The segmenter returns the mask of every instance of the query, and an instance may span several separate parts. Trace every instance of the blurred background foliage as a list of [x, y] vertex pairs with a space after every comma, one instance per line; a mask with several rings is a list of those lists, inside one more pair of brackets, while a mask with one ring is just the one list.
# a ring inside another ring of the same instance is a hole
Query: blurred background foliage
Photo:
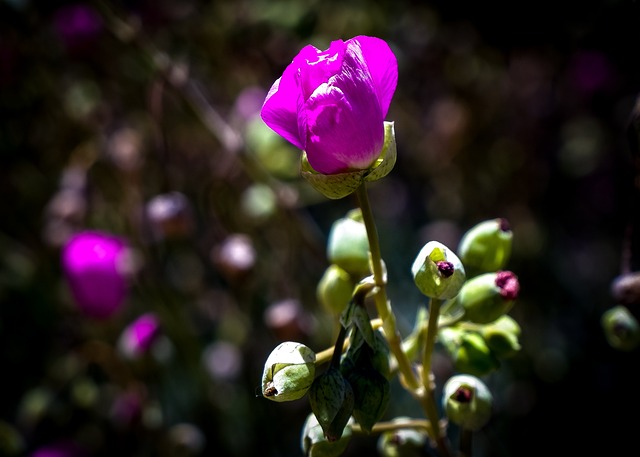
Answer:
[[[333, 322], [317, 304], [315, 286], [326, 266], [325, 241], [331, 223], [355, 205], [353, 200], [326, 201], [298, 177], [298, 152], [280, 140], [255, 117], [269, 87], [304, 44], [326, 48], [331, 40], [363, 34], [385, 38], [399, 58], [399, 84], [387, 119], [395, 121], [399, 157], [393, 173], [369, 188], [391, 282], [389, 291], [403, 334], [410, 330], [417, 305], [424, 301], [412, 284], [409, 267], [423, 243], [433, 238], [455, 248], [462, 232], [483, 219], [507, 217], [515, 234], [511, 268], [520, 278], [522, 293], [512, 313], [523, 328], [522, 351], [487, 380], [496, 397], [495, 416], [476, 438], [478, 456], [574, 455], [606, 445], [611, 456], [635, 448], [636, 421], [621, 416], [640, 407], [633, 376], [639, 352], [619, 352], [607, 345], [598, 320], [612, 304], [608, 287], [623, 266], [625, 229], [632, 215], [634, 164], [626, 140], [627, 123], [638, 92], [640, 69], [636, 61], [640, 5], [630, 0], [590, 2], [513, 2], [494, 7], [483, 2], [231, 0], [80, 2], [4, 0], [0, 3], [0, 215], [0, 374], [0, 455], [29, 455], [47, 445], [65, 446], [67, 455], [126, 456], [300, 456], [299, 431], [309, 410], [307, 400], [278, 404], [256, 397], [263, 363], [277, 342], [294, 338], [318, 351], [332, 344]], [[70, 233], [89, 227], [125, 236], [135, 248], [137, 272], [125, 308], [109, 321], [93, 321], [79, 314], [60, 271], [60, 248]], [[148, 310], [159, 314], [164, 338], [146, 358], [123, 360], [115, 345], [126, 324]], [[375, 437], [357, 437], [347, 451], [353, 456], [375, 453]], [[415, 414], [410, 399], [398, 396], [387, 416]], [[154, 210], [152, 200], [179, 195], [178, 212]], [[451, 374], [444, 359], [436, 376]]]

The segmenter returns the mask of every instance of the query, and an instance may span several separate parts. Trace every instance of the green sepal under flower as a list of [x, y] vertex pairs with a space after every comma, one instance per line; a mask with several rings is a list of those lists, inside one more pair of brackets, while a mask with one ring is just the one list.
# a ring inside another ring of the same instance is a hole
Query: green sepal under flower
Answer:
[[318, 376], [314, 381], [309, 390], [309, 400], [311, 408], [324, 432], [326, 439], [331, 442], [339, 439], [352, 414], [354, 406], [354, 395], [352, 387], [342, 374], [338, 368], [330, 367], [327, 371]]
[[604, 330], [605, 337], [610, 345], [615, 348], [620, 350], [627, 351], [633, 350], [640, 345], [640, 326], [637, 320], [626, 306], [617, 305], [604, 312], [601, 318], [601, 324]]
[[355, 284], [351, 276], [346, 270], [335, 264], [331, 264], [325, 271], [318, 283], [316, 290], [316, 295], [319, 302], [326, 310], [332, 314], [337, 315], [341, 314], [346, 308], [351, 298]]
[[301, 160], [301, 174], [311, 185], [315, 189], [329, 199], [340, 199], [349, 195], [354, 192], [365, 182], [378, 180], [387, 175], [393, 168], [396, 162], [397, 154], [394, 126], [394, 123], [385, 121], [384, 126], [385, 137], [382, 150], [377, 160], [367, 169], [350, 172], [326, 175], [316, 172], [309, 163], [305, 152], [303, 152]]
[[305, 457], [337, 457], [343, 454], [349, 444], [352, 434], [352, 426], [353, 421], [351, 418], [344, 428], [341, 436], [336, 441], [328, 441], [324, 435], [324, 432], [315, 415], [312, 413], [308, 415], [303, 427], [301, 437], [301, 447]]
[[422, 293], [428, 297], [436, 299], [450, 299], [457, 295], [464, 283], [466, 278], [464, 266], [456, 254], [443, 244], [436, 241], [430, 241], [424, 245], [412, 265], [412, 271], [415, 284]]
[[330, 263], [337, 265], [355, 278], [359, 278], [369, 273], [369, 243], [366, 228], [361, 218], [361, 213], [358, 208], [349, 212], [345, 217], [338, 219], [333, 223], [328, 236], [327, 245], [327, 257]]
[[278, 402], [290, 401], [302, 398], [307, 392], [313, 383], [315, 375], [315, 353], [308, 347], [300, 343], [288, 341], [280, 344], [272, 351], [265, 362], [262, 379], [262, 394], [267, 399]]
[[466, 281], [456, 299], [465, 311], [464, 319], [475, 323], [486, 324], [494, 321], [511, 310], [519, 292], [519, 284], [517, 276], [508, 270], [490, 273], [485, 273], [474, 277]]
[[487, 344], [481, 335], [475, 331], [470, 331], [455, 327], [450, 328], [443, 328], [439, 333], [438, 338], [452, 358], [456, 371], [477, 376], [483, 376], [499, 368], [500, 363]]
[[510, 257], [512, 248], [513, 234], [507, 221], [503, 218], [497, 218], [478, 223], [464, 234], [458, 246], [457, 252], [466, 270], [468, 276], [471, 277], [481, 273], [492, 272], [503, 269], [506, 265]]
[[[381, 457], [420, 457], [424, 455], [424, 450], [429, 436], [423, 430], [412, 428], [399, 428], [381, 433], [377, 443], [377, 449]], [[412, 419], [406, 417], [397, 417], [391, 421], [396, 424], [406, 422]]]
[[493, 399], [491, 393], [487, 387], [479, 378], [469, 375], [456, 375], [447, 380], [443, 388], [443, 407], [450, 422], [456, 424], [465, 430], [476, 431], [482, 428], [489, 420], [491, 416]]

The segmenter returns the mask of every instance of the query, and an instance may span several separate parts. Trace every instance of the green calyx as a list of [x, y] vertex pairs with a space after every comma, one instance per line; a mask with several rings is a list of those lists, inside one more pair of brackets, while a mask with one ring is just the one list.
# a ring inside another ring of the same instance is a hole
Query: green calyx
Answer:
[[601, 318], [601, 324], [603, 328], [606, 339], [611, 346], [617, 349], [625, 351], [629, 351], [633, 350], [640, 345], [640, 326], [636, 318], [631, 313], [627, 307], [621, 305], [617, 305], [604, 312]]
[[454, 297], [458, 294], [466, 279], [465, 270], [460, 260], [451, 250], [441, 243], [436, 241], [431, 241], [425, 244], [414, 261], [412, 269], [415, 284], [422, 293], [430, 298], [439, 299], [449, 299]]
[[327, 175], [316, 172], [309, 163], [305, 152], [303, 153], [301, 161], [301, 174], [311, 185], [315, 189], [326, 197], [332, 199], [339, 199], [347, 196], [354, 192], [365, 182], [375, 181], [387, 175], [393, 168], [395, 164], [397, 155], [394, 126], [394, 123], [385, 121], [384, 126], [385, 137], [381, 153], [374, 163], [367, 169], [350, 172]]
[[278, 402], [290, 401], [302, 398], [307, 392], [313, 383], [315, 375], [315, 353], [309, 348], [301, 343], [291, 342], [283, 342], [274, 349], [265, 362], [262, 379], [262, 393], [265, 398]]
[[333, 264], [337, 265], [345, 271], [354, 277], [359, 278], [369, 273], [369, 246], [366, 228], [363, 222], [357, 218], [359, 209], [351, 212], [346, 216], [335, 221], [332, 226], [328, 237], [327, 246], [327, 256], [329, 261]]
[[469, 276], [475, 276], [482, 273], [497, 271], [505, 267], [511, 255], [513, 234], [505, 218], [497, 218], [481, 222], [467, 231], [462, 237], [457, 250], [459, 256], [466, 269]]
[[488, 387], [478, 378], [470, 375], [457, 375], [450, 378], [445, 384], [443, 390], [443, 407], [450, 422], [457, 424], [463, 429], [474, 431], [481, 429], [489, 420], [491, 416], [493, 399]]
[[303, 453], [306, 457], [337, 457], [343, 454], [349, 444], [352, 434], [351, 419], [347, 424], [343, 430], [342, 434], [337, 440], [331, 441], [327, 440], [321, 427], [315, 415], [312, 413], [307, 416], [304, 424], [301, 436], [301, 446]]
[[[475, 323], [486, 324], [494, 321], [511, 310], [514, 304], [514, 299], [517, 295], [517, 278], [509, 272], [496, 272], [492, 273], [485, 273], [474, 277], [466, 281], [456, 299], [465, 311], [464, 319]], [[516, 284], [508, 290], [501, 288], [500, 278], [510, 274], [511, 282]], [[513, 293], [509, 293], [510, 289]]]

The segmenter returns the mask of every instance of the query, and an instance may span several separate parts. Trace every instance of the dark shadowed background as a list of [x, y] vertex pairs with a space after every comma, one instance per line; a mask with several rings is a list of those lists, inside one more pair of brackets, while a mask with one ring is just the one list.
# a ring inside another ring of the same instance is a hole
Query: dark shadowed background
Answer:
[[[28, 455], [43, 446], [62, 441], [78, 443], [89, 456], [298, 456], [301, 423], [309, 412], [308, 400], [279, 404], [256, 397], [264, 361], [273, 347], [284, 339], [296, 339], [319, 351], [331, 345], [333, 326], [316, 301], [315, 285], [327, 265], [324, 249], [329, 226], [356, 204], [351, 198], [327, 201], [298, 177], [298, 152], [267, 131], [254, 117], [269, 87], [301, 48], [310, 43], [324, 50], [335, 39], [371, 34], [387, 41], [399, 59], [399, 84], [387, 118], [396, 122], [398, 161], [391, 175], [369, 187], [389, 276], [389, 291], [402, 333], [410, 331], [416, 307], [424, 300], [411, 284], [410, 265], [423, 243], [434, 238], [454, 248], [463, 232], [484, 218], [508, 218], [514, 233], [514, 253], [508, 267], [519, 275], [522, 293], [511, 314], [523, 326], [522, 351], [486, 379], [495, 396], [495, 416], [476, 438], [476, 456], [591, 455], [631, 455], [636, 446], [638, 399], [634, 377], [639, 351], [621, 352], [609, 346], [599, 325], [602, 312], [614, 305], [608, 288], [625, 264], [624, 237], [633, 214], [634, 164], [625, 130], [640, 87], [640, 3], [630, 0], [574, 2], [350, 1], [131, 1], [95, 3], [1, 0], [0, 15], [0, 455]], [[61, 273], [60, 246], [70, 232], [92, 227], [127, 237], [140, 253], [140, 268], [124, 310], [108, 322], [96, 322], [82, 316], [74, 306]], [[114, 344], [125, 325], [146, 310], [160, 315], [165, 337], [155, 356], [133, 363], [119, 359]], [[189, 198], [192, 223], [174, 238], [158, 239], [144, 207], [154, 196], [176, 191]], [[228, 259], [223, 248], [238, 234], [255, 258]], [[372, 455], [376, 437], [358, 437], [351, 444], [349, 455]], [[397, 396], [387, 416], [419, 414], [409, 398]]]

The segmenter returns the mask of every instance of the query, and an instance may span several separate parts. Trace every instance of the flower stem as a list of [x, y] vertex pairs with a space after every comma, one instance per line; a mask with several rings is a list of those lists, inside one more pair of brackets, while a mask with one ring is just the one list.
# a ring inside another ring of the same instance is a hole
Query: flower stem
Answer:
[[[449, 457], [450, 453], [447, 445], [441, 433], [438, 417], [438, 413], [434, 403], [430, 383], [430, 368], [422, 372], [426, 379], [422, 385], [407, 356], [402, 347], [402, 341], [396, 325], [396, 320], [386, 293], [386, 281], [383, 270], [381, 253], [377, 229], [370, 204], [365, 182], [357, 188], [356, 194], [367, 233], [374, 279], [378, 291], [374, 296], [375, 303], [378, 314], [382, 321], [382, 328], [389, 343], [390, 349], [396, 359], [403, 383], [406, 387], [420, 402], [431, 424], [432, 436], [442, 457]], [[437, 320], [439, 312], [435, 314], [435, 327], [429, 333], [434, 341], [426, 346], [425, 351], [432, 352], [437, 330]], [[430, 319], [429, 329], [432, 327], [430, 314]]]

